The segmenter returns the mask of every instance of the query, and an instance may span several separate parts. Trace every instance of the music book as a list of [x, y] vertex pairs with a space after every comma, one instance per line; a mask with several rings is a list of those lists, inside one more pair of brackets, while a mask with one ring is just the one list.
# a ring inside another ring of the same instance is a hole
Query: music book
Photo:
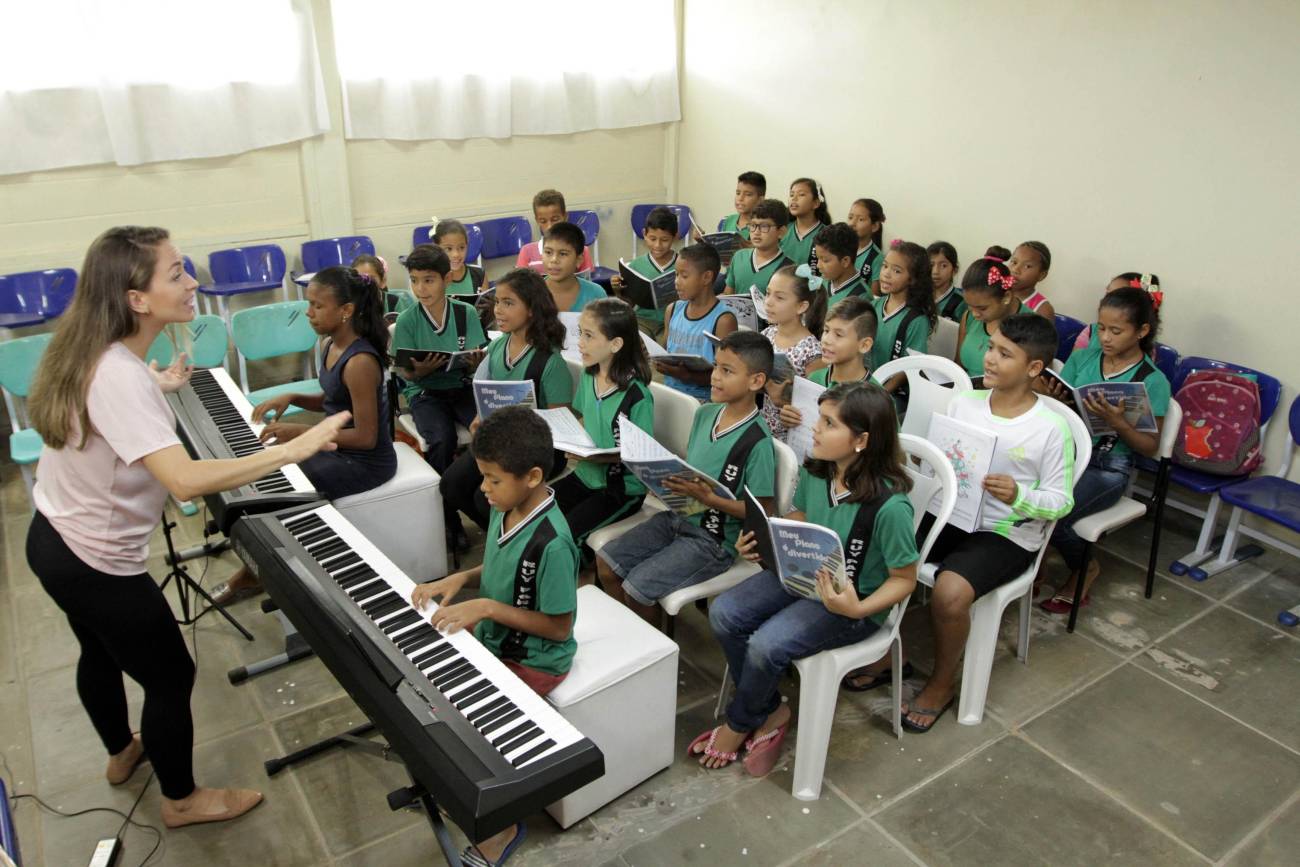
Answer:
[[645, 338], [643, 333], [643, 342], [650, 360], [682, 365], [689, 370], [699, 372], [710, 371], [714, 368], [714, 363], [697, 354], [669, 352], [656, 342]]
[[792, 383], [789, 403], [800, 412], [801, 421], [798, 427], [788, 429], [786, 435], [786, 443], [794, 452], [799, 466], [811, 454], [813, 446], [813, 435], [819, 412], [818, 400], [826, 388], [804, 377], [795, 377]]
[[792, 595], [810, 599], [820, 599], [817, 584], [817, 572], [824, 566], [831, 572], [832, 587], [839, 593], [849, 584], [842, 544], [836, 532], [819, 525], [782, 518], [769, 517], [747, 486], [744, 490], [746, 509], [742, 531], [754, 533], [761, 566], [776, 575], [785, 590]]
[[479, 420], [486, 419], [494, 410], [508, 406], [521, 405], [536, 408], [535, 390], [532, 380], [510, 381], [476, 380], [472, 384]]
[[567, 407], [533, 410], [546, 421], [551, 431], [554, 448], [582, 457], [607, 454], [619, 454], [619, 447], [599, 447], [594, 442], [578, 417]]
[[1085, 401], [1089, 395], [1100, 394], [1111, 404], [1122, 406], [1125, 418], [1138, 432], [1156, 434], [1159, 430], [1145, 382], [1109, 382], [1091, 383], [1075, 387], [1067, 382], [1055, 371], [1045, 367], [1042, 374], [1048, 381], [1055, 380], [1067, 389], [1074, 401], [1063, 401], [1083, 419], [1093, 437], [1116, 434], [1114, 429], [1103, 417], [1087, 411]]
[[744, 238], [739, 232], [714, 232], [700, 236], [699, 241], [715, 248], [726, 265], [735, 253], [743, 244]]
[[761, 296], [756, 298], [754, 290], [752, 288], [749, 294], [726, 294], [718, 296], [718, 300], [727, 306], [736, 317], [739, 329], [758, 330], [760, 322], [760, 311], [764, 309]]
[[667, 307], [669, 303], [677, 299], [676, 288], [676, 271], [666, 272], [651, 280], [632, 269], [625, 260], [619, 259], [619, 272], [622, 282], [621, 294], [625, 299], [639, 308], [661, 310]]
[[665, 506], [683, 516], [690, 516], [704, 511], [706, 507], [695, 499], [671, 492], [663, 483], [670, 478], [696, 478], [710, 485], [716, 495], [724, 499], [735, 500], [734, 494], [715, 479], [693, 467], [673, 454], [624, 416], [618, 418], [622, 462]]
[[460, 370], [472, 370], [470, 357], [479, 354], [482, 350], [469, 350], [449, 352], [440, 352], [433, 350], [406, 349], [398, 348], [395, 352], [395, 363], [398, 368], [405, 369], [413, 369], [413, 361], [428, 361], [430, 356], [443, 355], [449, 358], [447, 365], [434, 372], [454, 372]]
[[[983, 479], [990, 471], [997, 438], [992, 431], [937, 413], [932, 415], [926, 438], [943, 452], [951, 464], [957, 481], [957, 498], [948, 523], [969, 533], [979, 530], [984, 494]], [[927, 511], [936, 514], [942, 502], [941, 494], [936, 494], [927, 507]]]

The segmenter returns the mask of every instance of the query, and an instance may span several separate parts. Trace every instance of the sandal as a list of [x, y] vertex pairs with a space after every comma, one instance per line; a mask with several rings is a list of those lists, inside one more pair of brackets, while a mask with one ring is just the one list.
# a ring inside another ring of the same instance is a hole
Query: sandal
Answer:
[[[1051, 614], [1069, 614], [1073, 605], [1073, 595], [1069, 595], [1058, 593], [1049, 599], [1044, 601], [1039, 604], [1040, 609]], [[1082, 606], [1086, 606], [1090, 604], [1090, 595], [1085, 595], [1082, 602]]]
[[[887, 668], [872, 677], [864, 668], [847, 673], [842, 679], [840, 688], [853, 692], [864, 692], [892, 682], [892, 668]], [[902, 671], [902, 677], [906, 679], [913, 676], [914, 672], [911, 662], [905, 662]], [[866, 677], [872, 678], [864, 682], [855, 683], [854, 678]]]
[[264, 593], [264, 588], [259, 584], [244, 587], [232, 588], [229, 582], [223, 582], [214, 587], [210, 594], [214, 606], [226, 606]]
[[526, 825], [521, 822], [516, 824], [516, 835], [502, 852], [500, 858], [494, 862], [489, 860], [473, 845], [467, 846], [461, 854], [460, 862], [468, 867], [497, 867], [505, 863], [523, 841], [526, 834]]
[[[923, 734], [929, 731], [936, 724], [938, 720], [954, 703], [955, 697], [949, 699], [940, 709], [908, 708], [903, 714], [901, 720], [902, 727], [908, 731], [919, 734]], [[933, 717], [926, 726], [909, 721], [908, 715], [912, 713]]]
[[[718, 726], [697, 736], [688, 747], [688, 756], [696, 758], [704, 757], [723, 760], [727, 763], [707, 770], [718, 770], [736, 761], [739, 756], [739, 752], [724, 752], [714, 749], [716, 738], [722, 726]], [[703, 742], [705, 748], [699, 752], [695, 748]]]
[[745, 744], [746, 755], [743, 761], [745, 768], [752, 776], [762, 777], [770, 773], [780, 755], [781, 748], [789, 728], [789, 721], [762, 735], [748, 739]]

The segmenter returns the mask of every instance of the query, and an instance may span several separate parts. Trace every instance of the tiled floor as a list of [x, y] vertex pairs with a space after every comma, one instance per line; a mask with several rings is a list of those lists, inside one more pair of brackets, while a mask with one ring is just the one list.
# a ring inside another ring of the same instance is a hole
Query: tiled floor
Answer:
[[[1108, 540], [1101, 558], [1106, 573], [1074, 636], [1059, 621], [1035, 612], [1028, 665], [1020, 665], [1006, 642], [993, 672], [986, 717], [978, 727], [958, 726], [950, 713], [929, 735], [895, 739], [888, 728], [888, 694], [840, 695], [822, 798], [810, 804], [789, 797], [792, 750], [769, 778], [755, 781], [738, 768], [709, 773], [685, 758], [562, 834], [545, 813], [534, 817], [516, 865], [841, 864], [1295, 864], [1300, 834], [1300, 636], [1273, 621], [1278, 608], [1300, 601], [1298, 564], [1275, 552], [1200, 585], [1162, 573], [1152, 600], [1141, 598], [1141, 570], [1150, 529], [1145, 522]], [[150, 865], [401, 867], [442, 863], [420, 814], [388, 811], [383, 795], [406, 781], [399, 767], [349, 752], [326, 754], [268, 780], [261, 760], [361, 721], [360, 714], [317, 660], [305, 660], [234, 688], [224, 672], [272, 652], [278, 626], [249, 600], [234, 609], [258, 640], [249, 645], [218, 619], [207, 617], [190, 633], [200, 666], [195, 694], [196, 764], [201, 781], [258, 786], [268, 803], [237, 823], [166, 833]], [[139, 796], [138, 821], [158, 825], [158, 793], [145, 772], [119, 790], [102, 782], [103, 757], [74, 691], [75, 646], [58, 610], [43, 595], [25, 563], [24, 542], [30, 506], [14, 467], [5, 464], [0, 489], [0, 563], [0, 740], [7, 782], [68, 812], [95, 806], [128, 809]], [[122, 820], [106, 812], [62, 819], [24, 799], [15, 810], [26, 865], [84, 865], [96, 839], [114, 834]], [[679, 747], [709, 725], [722, 661], [699, 611], [689, 609], [676, 627], [683, 658], [677, 733]], [[924, 606], [910, 608], [904, 630], [911, 657], [923, 671], [929, 662], [929, 629]], [[122, 864], [138, 865], [157, 840], [152, 831], [128, 828]], [[1192, 546], [1190, 525], [1175, 516], [1166, 532], [1163, 563]], [[210, 562], [203, 580], [211, 586], [234, 568], [229, 554]], [[196, 522], [182, 522], [184, 541], [196, 542]], [[1004, 640], [1013, 636], [1013, 608], [1004, 624]]]

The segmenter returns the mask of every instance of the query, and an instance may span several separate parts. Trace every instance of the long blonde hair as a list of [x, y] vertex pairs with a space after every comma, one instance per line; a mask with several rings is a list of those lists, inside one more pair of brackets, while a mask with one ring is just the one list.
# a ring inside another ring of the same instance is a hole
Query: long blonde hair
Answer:
[[76, 448], [83, 448], [92, 429], [87, 408], [87, 394], [92, 374], [101, 356], [112, 343], [135, 334], [140, 324], [128, 301], [128, 290], [147, 291], [152, 281], [158, 258], [158, 246], [170, 238], [167, 230], [155, 227], [124, 226], [111, 228], [99, 236], [88, 249], [71, 304], [63, 316], [35, 376], [28, 403], [32, 425], [47, 446], [57, 449], [67, 445], [75, 428], [81, 432]]

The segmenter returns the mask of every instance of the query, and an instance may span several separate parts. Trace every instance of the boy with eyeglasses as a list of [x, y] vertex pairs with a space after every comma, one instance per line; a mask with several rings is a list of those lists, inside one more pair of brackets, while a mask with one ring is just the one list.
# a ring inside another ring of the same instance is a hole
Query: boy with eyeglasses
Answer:
[[753, 209], [748, 226], [753, 247], [738, 250], [732, 258], [725, 282], [725, 294], [748, 293], [751, 287], [756, 287], [761, 294], [765, 294], [768, 283], [777, 270], [792, 262], [781, 252], [780, 245], [790, 221], [789, 212], [785, 204], [775, 199], [763, 199]]

